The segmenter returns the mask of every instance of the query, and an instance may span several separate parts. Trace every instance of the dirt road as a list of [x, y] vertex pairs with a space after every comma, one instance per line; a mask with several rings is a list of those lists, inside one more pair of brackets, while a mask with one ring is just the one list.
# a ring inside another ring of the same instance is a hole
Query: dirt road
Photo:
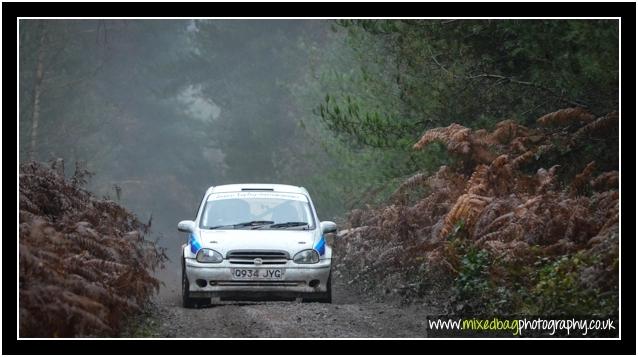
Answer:
[[211, 338], [252, 338], [261, 337], [276, 338], [333, 337], [338, 338], [375, 337], [427, 337], [426, 326], [427, 307], [418, 305], [402, 306], [397, 303], [366, 302], [336, 280], [333, 287], [333, 303], [329, 304], [280, 301], [252, 302], [225, 302], [196, 309], [186, 309], [181, 307], [180, 294], [178, 287], [165, 287], [143, 319], [137, 322], [134, 329], [124, 334], [132, 337], [160, 337], [167, 338], [178, 337]]

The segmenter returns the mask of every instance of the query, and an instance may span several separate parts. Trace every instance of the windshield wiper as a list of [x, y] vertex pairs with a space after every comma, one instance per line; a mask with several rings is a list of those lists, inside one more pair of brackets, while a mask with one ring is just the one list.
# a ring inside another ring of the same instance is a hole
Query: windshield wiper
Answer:
[[255, 228], [274, 223], [273, 221], [255, 220], [253, 221], [244, 222], [233, 224], [229, 224], [213, 226], [205, 226], [202, 228], [211, 230], [225, 228], [235, 228], [251, 226], [256, 226]]
[[274, 221], [256, 220], [252, 221], [251, 221], [239, 223], [233, 225], [234, 228], [252, 226], [261, 226], [274, 223]]
[[267, 227], [270, 228], [284, 228], [291, 227], [308, 226], [308, 223], [306, 222], [284, 222], [282, 223], [271, 224]]
[[232, 225], [218, 225], [216, 226], [205, 226], [201, 228], [206, 229], [213, 230], [215, 229], [226, 228], [235, 227]]

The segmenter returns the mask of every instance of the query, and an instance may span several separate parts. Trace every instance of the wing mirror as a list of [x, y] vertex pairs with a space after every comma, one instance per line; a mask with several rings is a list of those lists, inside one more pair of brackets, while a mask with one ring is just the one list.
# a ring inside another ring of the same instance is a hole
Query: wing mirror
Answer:
[[188, 220], [184, 220], [179, 222], [177, 227], [180, 232], [192, 233], [193, 232], [195, 228], [195, 224], [194, 221]]
[[319, 223], [321, 224], [320, 225], [322, 233], [334, 233], [337, 231], [337, 227], [335, 223], [331, 221], [323, 221]]

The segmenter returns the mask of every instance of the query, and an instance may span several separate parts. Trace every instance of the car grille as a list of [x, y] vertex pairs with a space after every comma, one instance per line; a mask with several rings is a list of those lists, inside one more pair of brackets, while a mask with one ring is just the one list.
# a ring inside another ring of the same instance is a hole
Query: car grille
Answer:
[[226, 258], [232, 264], [243, 264], [254, 265], [256, 260], [261, 260], [261, 265], [285, 265], [290, 255], [284, 251], [270, 251], [248, 250], [235, 250], [227, 253]]

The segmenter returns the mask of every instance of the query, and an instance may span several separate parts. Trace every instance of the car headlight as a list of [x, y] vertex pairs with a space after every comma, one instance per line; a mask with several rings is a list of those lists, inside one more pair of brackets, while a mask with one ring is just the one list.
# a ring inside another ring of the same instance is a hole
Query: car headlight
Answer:
[[215, 250], [209, 249], [204, 248], [199, 250], [196, 256], [196, 260], [199, 262], [206, 263], [218, 263], [222, 262], [223, 258], [221, 254]]
[[302, 264], [309, 264], [318, 263], [319, 261], [319, 255], [316, 250], [312, 249], [307, 249], [309, 250], [305, 250], [301, 251], [294, 256], [293, 260], [295, 263]]

